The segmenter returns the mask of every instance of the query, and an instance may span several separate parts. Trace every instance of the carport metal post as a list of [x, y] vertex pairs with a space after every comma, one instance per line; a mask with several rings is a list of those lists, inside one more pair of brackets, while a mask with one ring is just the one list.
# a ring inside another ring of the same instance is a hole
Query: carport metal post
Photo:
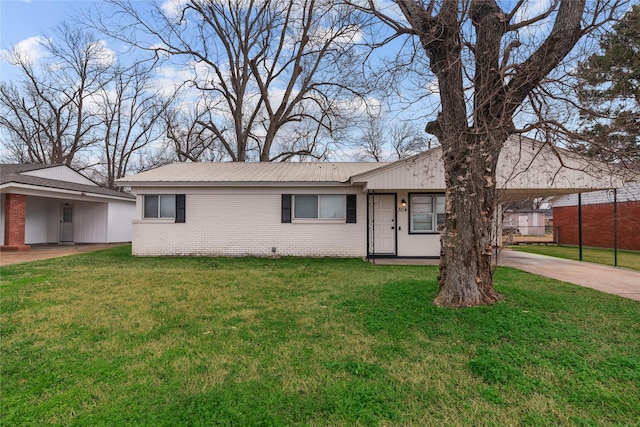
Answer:
[[618, 253], [617, 224], [617, 190], [615, 187], [613, 190], [614, 201], [613, 199], [613, 230], [614, 234], [613, 236], [614, 254], [614, 266], [618, 267]]
[[578, 193], [578, 231], [579, 237], [578, 241], [579, 245], [579, 260], [582, 261], [583, 259], [582, 235], [582, 200], [581, 193]]

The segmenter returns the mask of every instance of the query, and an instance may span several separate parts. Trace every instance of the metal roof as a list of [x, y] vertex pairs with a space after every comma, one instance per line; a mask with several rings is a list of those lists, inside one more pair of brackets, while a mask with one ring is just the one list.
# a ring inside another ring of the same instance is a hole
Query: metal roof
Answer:
[[174, 163], [151, 170], [117, 180], [119, 185], [130, 186], [141, 185], [147, 183], [297, 183], [346, 183], [351, 176], [363, 173], [381, 167], [385, 163], [363, 162], [339, 162], [335, 163], [321, 162], [303, 162], [299, 163], [279, 162], [244, 163], [240, 162], [205, 162], [201, 163]]
[[107, 196], [128, 199], [133, 199], [136, 197], [129, 194], [94, 185], [89, 185], [35, 176], [23, 174], [27, 172], [54, 167], [63, 166], [63, 165], [20, 164], [0, 164], [0, 185], [4, 187], [13, 184], [18, 184], [55, 189], [68, 190], [103, 196]]

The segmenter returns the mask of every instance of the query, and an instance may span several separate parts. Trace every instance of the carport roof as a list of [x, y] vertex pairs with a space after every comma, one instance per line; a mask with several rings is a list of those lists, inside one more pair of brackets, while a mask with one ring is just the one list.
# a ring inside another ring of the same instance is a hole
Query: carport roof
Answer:
[[25, 174], [27, 172], [58, 167], [62, 166], [69, 167], [65, 165], [50, 165], [28, 164], [0, 164], [0, 189], [4, 191], [10, 187], [21, 186], [38, 187], [48, 189], [56, 189], [89, 194], [93, 195], [113, 197], [125, 199], [135, 199], [135, 196], [95, 185], [90, 185]]

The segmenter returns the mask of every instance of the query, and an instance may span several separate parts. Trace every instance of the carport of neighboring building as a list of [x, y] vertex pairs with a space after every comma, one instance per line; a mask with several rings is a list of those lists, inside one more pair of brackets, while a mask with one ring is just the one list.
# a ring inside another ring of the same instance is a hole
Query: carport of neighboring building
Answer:
[[2, 164], [0, 168], [0, 251], [28, 251], [31, 245], [37, 244], [110, 243], [131, 241], [131, 223], [135, 213], [135, 197], [121, 192], [101, 187], [66, 165]]

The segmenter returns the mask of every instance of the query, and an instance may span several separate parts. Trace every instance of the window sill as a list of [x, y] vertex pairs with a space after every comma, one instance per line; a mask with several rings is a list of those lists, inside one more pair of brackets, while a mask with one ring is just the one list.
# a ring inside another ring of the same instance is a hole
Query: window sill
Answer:
[[311, 219], [292, 219], [292, 223], [295, 224], [345, 224], [346, 222], [345, 218], [339, 219], [317, 219], [313, 218]]
[[176, 223], [175, 218], [164, 218], [160, 219], [156, 218], [147, 218], [143, 219], [137, 219], [133, 221], [133, 224], [172, 224]]

